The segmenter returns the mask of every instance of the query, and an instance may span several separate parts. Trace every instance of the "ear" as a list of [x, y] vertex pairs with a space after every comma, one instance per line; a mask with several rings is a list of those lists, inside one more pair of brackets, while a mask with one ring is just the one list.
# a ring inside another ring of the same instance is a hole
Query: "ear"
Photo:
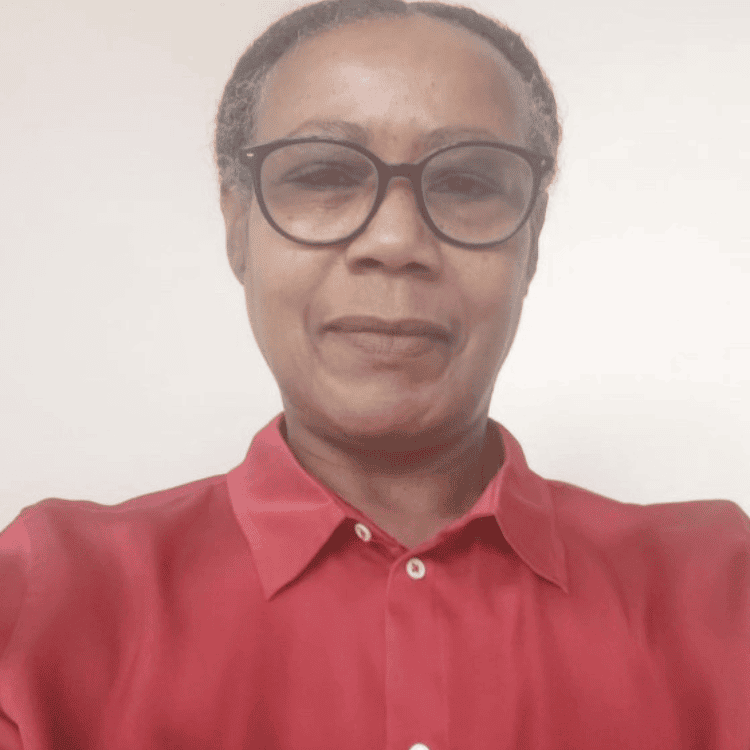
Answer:
[[222, 186], [221, 190], [220, 203], [226, 230], [226, 246], [229, 263], [234, 274], [240, 283], [244, 283], [244, 277], [246, 265], [246, 254], [248, 250], [248, 216], [251, 203], [251, 198], [239, 188], [233, 187], [227, 188]]
[[531, 246], [527, 269], [527, 286], [531, 283], [536, 271], [538, 260], [538, 253], [539, 237], [544, 223], [548, 201], [548, 193], [538, 193], [529, 221], [531, 232]]

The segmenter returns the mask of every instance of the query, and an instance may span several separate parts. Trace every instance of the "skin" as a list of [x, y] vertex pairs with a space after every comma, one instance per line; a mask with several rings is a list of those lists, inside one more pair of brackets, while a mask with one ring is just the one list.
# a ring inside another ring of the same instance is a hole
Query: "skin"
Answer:
[[[514, 237], [488, 250], [468, 250], [440, 241], [422, 221], [408, 180], [392, 180], [385, 201], [364, 233], [350, 242], [330, 247], [309, 247], [281, 237], [264, 219], [256, 203], [233, 189], [221, 191], [230, 265], [244, 289], [253, 334], [279, 385], [285, 413], [286, 441], [299, 461], [311, 473], [408, 548], [417, 546], [472, 507], [502, 463], [502, 448], [487, 429], [490, 401], [497, 375], [513, 341], [534, 267], [533, 261], [546, 207], [546, 194], [538, 197], [531, 218]], [[304, 41], [280, 60], [269, 76], [259, 105], [255, 141], [261, 143], [296, 134], [348, 138], [351, 132], [308, 122], [346, 121], [362, 128], [366, 146], [388, 163], [415, 162], [436, 147], [426, 140], [440, 128], [479, 128], [500, 141], [528, 147], [527, 104], [519, 77], [499, 52], [478, 37], [443, 22], [419, 16], [405, 19], [361, 21]], [[369, 314], [390, 320], [416, 318], [437, 322], [451, 330], [451, 342], [435, 344], [425, 355], [382, 361], [322, 327], [336, 317]]]

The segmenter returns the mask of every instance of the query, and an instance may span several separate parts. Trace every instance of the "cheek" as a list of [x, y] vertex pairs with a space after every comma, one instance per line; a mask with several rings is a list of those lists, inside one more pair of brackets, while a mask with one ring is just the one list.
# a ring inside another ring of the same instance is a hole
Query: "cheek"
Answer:
[[471, 320], [478, 330], [497, 336], [504, 329], [515, 324], [525, 295], [526, 263], [527, 254], [520, 252], [509, 252], [501, 251], [496, 255], [485, 255], [470, 269], [466, 269], [465, 296], [466, 309], [470, 311]]
[[246, 268], [244, 282], [247, 311], [253, 333], [259, 347], [266, 358], [278, 361], [299, 351], [301, 338], [305, 333], [304, 327], [307, 316], [306, 312], [314, 299], [320, 273], [322, 254], [303, 249], [280, 236], [259, 216], [251, 216]]
[[288, 252], [278, 246], [281, 238], [269, 227], [260, 214], [256, 204], [252, 209], [249, 223], [244, 285], [247, 312], [255, 339], [264, 356], [268, 359], [269, 348], [278, 337], [278, 328], [283, 326], [280, 316], [287, 303], [286, 297], [290, 293], [293, 282]]

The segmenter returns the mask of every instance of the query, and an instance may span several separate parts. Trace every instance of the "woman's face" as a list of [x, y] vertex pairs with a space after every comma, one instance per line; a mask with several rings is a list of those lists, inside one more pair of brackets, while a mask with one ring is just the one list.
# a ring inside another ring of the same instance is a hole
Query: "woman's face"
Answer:
[[[495, 379], [512, 342], [527, 289], [529, 259], [544, 217], [544, 201], [540, 199], [530, 221], [512, 238], [490, 249], [474, 250], [454, 246], [437, 238], [423, 222], [408, 180], [392, 180], [384, 202], [364, 233], [351, 241], [330, 247], [306, 246], [280, 236], [266, 221], [255, 202], [223, 197], [231, 265], [244, 286], [248, 313], [255, 338], [279, 385], [287, 417], [315, 432], [358, 438], [414, 435], [429, 430], [458, 435], [485, 420]], [[270, 74], [257, 111], [256, 143], [306, 135], [345, 139], [360, 138], [365, 146], [388, 163], [417, 162], [438, 145], [479, 137], [528, 147], [526, 105], [519, 77], [502, 56], [483, 40], [440, 21], [421, 17], [358, 22], [307, 40], [280, 60]], [[402, 337], [330, 329], [330, 323], [345, 316], [372, 316], [390, 322], [414, 319], [436, 324], [448, 331], [448, 338]]]

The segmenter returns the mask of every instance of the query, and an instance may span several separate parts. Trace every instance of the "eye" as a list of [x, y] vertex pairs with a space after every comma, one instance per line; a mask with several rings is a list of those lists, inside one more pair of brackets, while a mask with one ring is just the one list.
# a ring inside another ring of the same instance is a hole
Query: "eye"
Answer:
[[468, 172], [445, 172], [432, 178], [427, 188], [432, 193], [448, 194], [465, 199], [476, 199], [493, 198], [503, 193], [502, 186], [489, 178]]
[[309, 164], [294, 170], [285, 176], [284, 181], [304, 189], [317, 190], [342, 189], [355, 187], [361, 184], [367, 176], [367, 170], [357, 165], [332, 162], [322, 162], [313, 164]]

